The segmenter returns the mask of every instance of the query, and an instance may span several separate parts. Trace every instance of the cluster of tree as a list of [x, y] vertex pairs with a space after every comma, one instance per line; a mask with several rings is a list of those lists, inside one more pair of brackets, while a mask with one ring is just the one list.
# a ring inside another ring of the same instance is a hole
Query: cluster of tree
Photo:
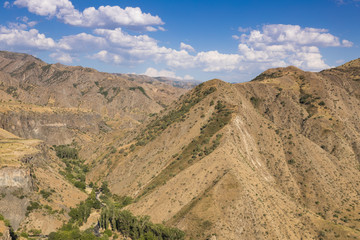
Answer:
[[179, 240], [184, 239], [185, 233], [179, 229], [173, 228], [168, 227], [161, 224], [153, 224], [148, 216], [137, 217], [133, 215], [128, 211], [119, 209], [113, 206], [108, 206], [102, 210], [101, 215], [99, 222], [99, 226], [104, 229], [108, 229], [110, 227], [114, 232], [116, 230], [126, 237], [130, 237], [131, 239], [154, 240]]
[[78, 223], [76, 224], [81, 225], [85, 222], [86, 222], [91, 213], [92, 208], [93, 209], [100, 209], [101, 205], [100, 201], [96, 199], [96, 195], [94, 191], [92, 191], [92, 192], [88, 198], [84, 201], [79, 204], [76, 208], [71, 208], [69, 215], [71, 218], [70, 222], [73, 223]]
[[65, 159], [77, 159], [78, 157], [78, 150], [75, 148], [71, 147], [68, 145], [61, 145], [55, 146], [55, 145], [53, 146], [56, 152], [56, 155], [60, 158]]

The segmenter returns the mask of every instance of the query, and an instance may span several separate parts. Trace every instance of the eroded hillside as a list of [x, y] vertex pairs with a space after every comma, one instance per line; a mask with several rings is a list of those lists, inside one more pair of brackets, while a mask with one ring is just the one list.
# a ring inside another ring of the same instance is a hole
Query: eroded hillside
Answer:
[[112, 150], [101, 153], [98, 158], [101, 164], [94, 163], [93, 171], [90, 175], [90, 180], [107, 179], [113, 193], [132, 196], [136, 201], [127, 208], [136, 214], [150, 216], [152, 220], [178, 227], [188, 233], [188, 238], [199, 239], [213, 238], [222, 239], [350, 239], [360, 238], [359, 203], [360, 162], [359, 157], [360, 131], [359, 127], [360, 107], [359, 59], [337, 68], [317, 73], [306, 72], [293, 67], [268, 70], [249, 83], [231, 84], [214, 79], [198, 86], [167, 109], [142, 126], [135, 138], [109, 143], [107, 148]]
[[68, 218], [67, 214], [71, 207], [75, 207], [78, 203], [86, 198], [86, 194], [69, 182], [60, 173], [65, 167], [43, 141], [31, 139], [26, 139], [20, 138], [0, 128], [0, 212], [3, 217], [14, 230], [27, 232], [32, 231], [46, 235], [60, 227]]
[[[269, 69], [249, 83], [231, 84], [215, 79], [196, 86], [190, 91], [170, 86], [161, 79], [100, 73], [92, 69], [65, 66], [57, 64], [49, 65], [28, 55], [2, 52], [0, 60], [1, 99], [0, 106], [0, 136], [2, 166], [0, 176], [4, 186], [0, 211], [20, 232], [39, 229], [45, 234], [55, 230], [70, 219], [71, 226], [67, 225], [51, 236], [63, 237], [81, 230], [91, 229], [86, 234], [118, 235], [137, 239], [142, 237], [167, 236], [163, 239], [182, 239], [184, 230], [187, 239], [360, 239], [359, 185], [360, 181], [360, 60], [355, 60], [342, 66], [317, 73], [303, 71], [294, 67]], [[145, 215], [153, 221], [167, 226], [153, 224]], [[2, 224], [0, 231], [9, 231]], [[11, 211], [17, 211], [12, 220]], [[57, 145], [50, 148], [46, 143]], [[127, 210], [139, 217], [134, 217]]]
[[[8, 122], [3, 126], [6, 130], [14, 131], [21, 137], [39, 138], [54, 144], [65, 144], [78, 136], [72, 130], [87, 132], [89, 127], [93, 128], [92, 133], [98, 134], [99, 127], [106, 131], [112, 128], [127, 131], [134, 128], [147, 118], [149, 114], [156, 113], [160, 111], [179, 96], [187, 91], [186, 89], [172, 86], [149, 77], [144, 80], [144, 76], [128, 75], [121, 76], [114, 74], [99, 72], [93, 69], [80, 67], [72, 67], [59, 64], [48, 64], [30, 55], [1, 51], [0, 56], [0, 100], [7, 104], [11, 102], [12, 104], [23, 103], [37, 106], [37, 110], [44, 106], [46, 114], [35, 114], [30, 110], [30, 114], [25, 107], [13, 114], [2, 114], [1, 123]], [[50, 133], [63, 132], [57, 141]], [[49, 114], [49, 108], [57, 108], [56, 114]], [[37, 125], [27, 123], [37, 121]], [[105, 122], [109, 122], [110, 126], [106, 126]], [[18, 126], [20, 121], [22, 127]], [[65, 124], [67, 129], [64, 129]]]

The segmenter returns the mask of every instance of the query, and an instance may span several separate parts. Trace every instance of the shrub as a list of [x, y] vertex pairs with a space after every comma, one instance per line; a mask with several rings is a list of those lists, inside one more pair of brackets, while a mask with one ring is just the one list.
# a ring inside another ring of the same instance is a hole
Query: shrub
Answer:
[[42, 208], [40, 204], [37, 202], [30, 201], [30, 205], [27, 207], [27, 211], [31, 211], [33, 210], [40, 209]]
[[295, 160], [293, 159], [291, 159], [287, 161], [289, 165], [290, 164], [295, 164]]
[[44, 199], [46, 199], [52, 195], [52, 193], [44, 190], [41, 190], [40, 193]]
[[252, 96], [250, 99], [251, 102], [256, 109], [259, 105], [260, 103], [260, 98], [259, 98]]
[[326, 102], [322, 101], [318, 103], [318, 105], [323, 106], [326, 104], [324, 103]]

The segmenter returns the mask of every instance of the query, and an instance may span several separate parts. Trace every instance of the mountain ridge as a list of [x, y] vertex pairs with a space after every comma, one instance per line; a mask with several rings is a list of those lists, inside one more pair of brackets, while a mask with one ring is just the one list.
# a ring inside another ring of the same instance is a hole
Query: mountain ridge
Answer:
[[[149, 215], [152, 221], [181, 229], [187, 233], [186, 239], [354, 239], [360, 237], [359, 207], [360, 161], [360, 67], [358, 59], [341, 66], [316, 73], [303, 71], [294, 67], [269, 69], [249, 82], [232, 84], [215, 79], [199, 84], [191, 90], [174, 92], [160, 83], [149, 81], [142, 77], [138, 80], [122, 79], [128, 84], [131, 102], [137, 97], [155, 107], [150, 110], [139, 110], [136, 105], [129, 104], [123, 113], [139, 113], [134, 115], [118, 116], [109, 114], [111, 107], [107, 111], [91, 110], [71, 104], [45, 101], [41, 104], [20, 91], [8, 88], [23, 81], [20, 74], [27, 65], [0, 75], [3, 85], [0, 106], [4, 109], [17, 109], [21, 113], [46, 111], [73, 119], [81, 113], [92, 114], [95, 119], [84, 117], [83, 124], [76, 120], [74, 130], [69, 140], [74, 139], [70, 146], [76, 146], [89, 171], [86, 176], [86, 184], [100, 186], [105, 182], [114, 195], [135, 199], [124, 208], [139, 216]], [[101, 78], [96, 87], [96, 79], [88, 80], [97, 91], [110, 89], [106, 97], [112, 97], [111, 83], [118, 78], [111, 80]], [[153, 92], [159, 91], [158, 86], [165, 91], [163, 96], [172, 96], [175, 101], [164, 106], [156, 102]], [[18, 118], [31, 127], [30, 120], [43, 121], [47, 124], [65, 123], [61, 116], [54, 122], [45, 119], [41, 113], [38, 118]], [[86, 85], [84, 78], [81, 86], [74, 87], [72, 80], [58, 81], [59, 86], [65, 85], [73, 92]], [[9, 118], [0, 118], [0, 123], [10, 132], [18, 129]], [[81, 126], [87, 122], [99, 127], [93, 131], [87, 131]], [[96, 225], [96, 218], [90, 218], [87, 226]], [[0, 132], [7, 139], [14, 136], [5, 132]], [[106, 102], [104, 94], [97, 92], [97, 96]], [[47, 171], [40, 170], [42, 178]]]

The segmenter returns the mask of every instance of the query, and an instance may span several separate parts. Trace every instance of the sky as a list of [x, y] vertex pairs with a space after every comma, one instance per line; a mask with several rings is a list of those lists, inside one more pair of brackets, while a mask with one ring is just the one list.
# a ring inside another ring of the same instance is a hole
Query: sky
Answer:
[[360, 0], [246, 0], [113, 0], [24, 0], [2, 1], [0, 7], [0, 50], [28, 53], [50, 63], [60, 63], [68, 65], [90, 67], [106, 72], [117, 73], [132, 73], [175, 78], [181, 80], [197, 80], [204, 81], [217, 78], [230, 82], [242, 82], [249, 81], [267, 69], [292, 65], [308, 71], [318, 71], [340, 65], [346, 62], [360, 57]]

